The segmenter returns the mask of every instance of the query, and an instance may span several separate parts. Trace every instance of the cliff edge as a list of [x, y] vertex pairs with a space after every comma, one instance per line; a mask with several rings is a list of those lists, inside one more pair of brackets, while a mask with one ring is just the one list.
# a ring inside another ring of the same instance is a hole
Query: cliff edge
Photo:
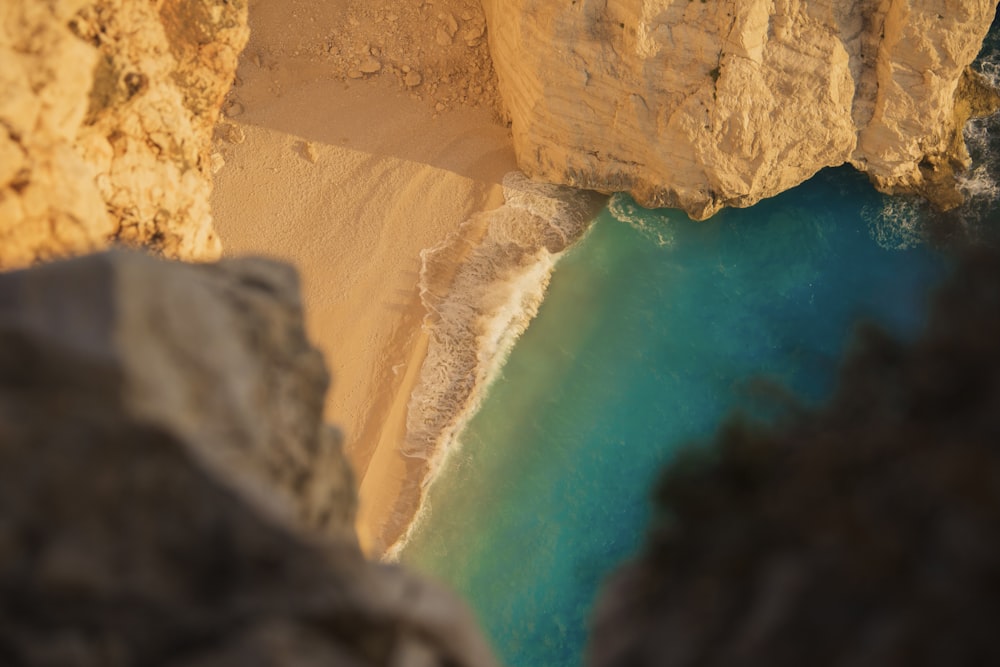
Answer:
[[146, 247], [169, 257], [191, 260], [216, 259], [222, 251], [210, 215], [212, 131], [225, 95], [232, 82], [239, 54], [248, 37], [246, 1], [176, 0], [138, 3], [127, 0], [65, 0], [49, 2], [17, 0], [0, 3], [0, 271], [43, 260], [90, 251], [114, 242]]
[[970, 66], [994, 17], [997, 0], [850, 0], [578, 0], [570, 1], [484, 0], [494, 64], [510, 118], [519, 167], [533, 177], [606, 192], [629, 191], [645, 207], [681, 207], [694, 218], [705, 219], [724, 206], [744, 207], [799, 184], [824, 167], [849, 163], [867, 173], [876, 187], [887, 193], [920, 192], [944, 209], [961, 202], [951, 174], [969, 164], [961, 134], [965, 119], [960, 91], [969, 92]]

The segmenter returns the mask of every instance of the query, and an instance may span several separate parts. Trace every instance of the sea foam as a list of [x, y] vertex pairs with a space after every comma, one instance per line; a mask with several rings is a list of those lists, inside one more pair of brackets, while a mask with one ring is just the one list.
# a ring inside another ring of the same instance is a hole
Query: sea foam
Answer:
[[645, 238], [659, 247], [672, 247], [675, 241], [674, 231], [666, 215], [661, 215], [656, 218], [649, 216], [648, 211], [638, 206], [631, 197], [623, 193], [615, 193], [609, 200], [608, 209], [612, 216], [620, 222], [628, 224]]
[[[408, 405], [405, 437], [399, 448], [402, 455], [427, 461], [428, 473], [421, 483], [422, 496], [460, 445], [458, 436], [478, 408], [491, 381], [496, 378], [513, 345], [537, 313], [558, 258], [587, 231], [601, 201], [594, 193], [532, 181], [520, 172], [510, 172], [503, 179], [504, 206], [473, 217], [441, 245], [421, 252], [420, 297], [428, 313], [423, 325], [429, 336], [427, 352]], [[395, 560], [428, 511], [423, 502], [400, 539], [386, 549], [385, 560]]]

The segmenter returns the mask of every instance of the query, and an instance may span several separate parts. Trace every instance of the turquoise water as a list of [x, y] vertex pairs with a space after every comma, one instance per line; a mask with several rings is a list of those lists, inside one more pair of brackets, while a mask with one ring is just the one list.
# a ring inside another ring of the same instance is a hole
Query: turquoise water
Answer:
[[829, 394], [839, 358], [859, 317], [872, 319], [903, 335], [919, 330], [926, 296], [947, 270], [943, 257], [923, 245], [896, 250], [911, 233], [882, 209], [886, 201], [851, 170], [833, 170], [798, 188], [747, 210], [726, 211], [700, 224], [673, 210], [643, 211], [618, 196], [612, 208], [631, 225], [603, 210], [588, 236], [559, 263], [539, 315], [518, 343], [484, 403], [461, 437], [463, 446], [430, 492], [431, 514], [404, 551], [402, 559], [449, 582], [471, 601], [506, 665], [519, 666], [580, 665], [588, 614], [602, 578], [638, 547], [648, 515], [647, 493], [657, 471], [683, 444], [709, 436], [722, 418], [739, 406], [754, 412], [760, 379], [780, 384], [808, 402]]
[[[859, 319], [874, 320], [899, 336], [913, 337], [922, 325], [927, 297], [948, 271], [948, 259], [932, 247], [954, 246], [970, 238], [997, 237], [1000, 118], [970, 123], [966, 136], [975, 165], [965, 186], [972, 202], [955, 213], [932, 215], [916, 201], [878, 196], [863, 177], [848, 168], [825, 170], [800, 187], [748, 209], [723, 211], [708, 222], [695, 223], [678, 211], [638, 209], [627, 197], [616, 196], [599, 216], [587, 237], [560, 261], [538, 316], [516, 346], [480, 410], [461, 435], [462, 447], [429, 492], [430, 512], [403, 552], [402, 560], [451, 584], [471, 602], [503, 662], [512, 667], [581, 666], [589, 614], [603, 578], [639, 547], [649, 515], [648, 492], [659, 470], [683, 445], [708, 439], [723, 419], [739, 410], [763, 418], [778, 404], [779, 386], [805, 404], [818, 402], [831, 392], [839, 360]], [[995, 24], [977, 66], [1000, 84], [1000, 32]]]

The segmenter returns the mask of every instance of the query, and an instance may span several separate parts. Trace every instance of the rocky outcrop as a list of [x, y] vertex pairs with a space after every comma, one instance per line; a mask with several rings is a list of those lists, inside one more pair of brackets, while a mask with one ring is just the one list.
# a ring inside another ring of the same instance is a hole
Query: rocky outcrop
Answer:
[[492, 56], [511, 121], [519, 167], [531, 176], [603, 191], [630, 191], [643, 206], [678, 206], [700, 220], [724, 206], [747, 206], [802, 182], [822, 168], [848, 162], [868, 173], [876, 187], [888, 192], [924, 192], [942, 206], [954, 205], [958, 196], [948, 176], [968, 160], [961, 138], [963, 118], [956, 118], [956, 89], [978, 51], [994, 15], [997, 0], [853, 0], [600, 0], [555, 1], [485, 0]]
[[921, 340], [905, 344], [869, 327], [846, 359], [834, 398], [819, 410], [803, 410], [781, 423], [765, 427], [734, 423], [722, 430], [710, 449], [692, 450], [678, 457], [660, 482], [655, 518], [644, 550], [612, 579], [599, 602], [591, 640], [590, 666], [698, 666], [788, 667], [804, 665], [939, 667], [999, 663], [1000, 649], [995, 632], [1000, 603], [994, 591], [1000, 569], [1000, 359], [1000, 253], [980, 250], [964, 259], [938, 297]]
[[336, 434], [320, 422], [327, 377], [320, 354], [305, 341], [295, 275], [289, 267], [261, 260], [233, 260], [214, 265], [184, 265], [121, 252], [60, 262], [0, 276], [0, 628], [0, 662], [6, 665], [168, 665], [176, 667], [271, 665], [492, 665], [488, 650], [463, 607], [448, 594], [393, 567], [365, 563], [352, 535], [353, 490]]
[[81, 253], [115, 242], [145, 246], [170, 257], [196, 260], [217, 258], [221, 247], [212, 227], [209, 206], [211, 175], [209, 155], [212, 130], [248, 34], [246, 0], [163, 0], [154, 3], [125, 0], [64, 0], [57, 2], [14, 0], [0, 5], [0, 269], [8, 269], [55, 257]]

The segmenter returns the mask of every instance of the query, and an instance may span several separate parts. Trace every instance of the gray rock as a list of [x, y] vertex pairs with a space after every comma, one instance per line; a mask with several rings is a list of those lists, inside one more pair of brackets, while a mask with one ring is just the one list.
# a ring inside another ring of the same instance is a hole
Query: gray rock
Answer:
[[492, 665], [490, 654], [463, 607], [450, 596], [396, 568], [364, 562], [353, 537], [354, 488], [335, 431], [322, 424], [322, 400], [329, 380], [321, 357], [305, 338], [294, 270], [268, 260], [244, 259], [197, 266], [170, 263], [137, 254], [113, 252], [0, 276], [0, 665], [360, 665]]

